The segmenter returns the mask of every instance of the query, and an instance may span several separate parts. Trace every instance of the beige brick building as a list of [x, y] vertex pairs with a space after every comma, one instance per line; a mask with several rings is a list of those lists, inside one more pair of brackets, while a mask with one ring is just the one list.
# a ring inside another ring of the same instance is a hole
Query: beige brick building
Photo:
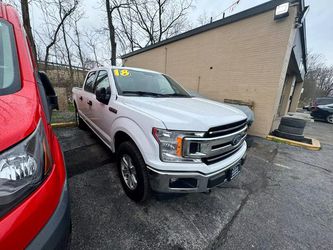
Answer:
[[123, 62], [125, 66], [137, 67], [155, 70], [169, 75], [190, 90], [196, 91], [201, 95], [217, 101], [223, 101], [227, 99], [237, 100], [253, 104], [253, 108], [255, 115], [255, 121], [249, 132], [254, 135], [267, 136], [277, 125], [275, 121], [289, 111], [295, 111], [299, 100], [303, 84], [303, 80], [306, 69], [306, 48], [304, 15], [306, 8], [303, 0], [290, 0], [288, 12], [276, 17], [277, 8], [288, 1], [274, 0], [234, 15], [195, 29], [158, 43], [122, 56]]

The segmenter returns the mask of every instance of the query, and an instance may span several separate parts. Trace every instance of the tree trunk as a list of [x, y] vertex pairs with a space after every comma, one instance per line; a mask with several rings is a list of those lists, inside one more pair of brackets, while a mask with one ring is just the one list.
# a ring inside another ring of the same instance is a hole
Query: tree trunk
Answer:
[[82, 51], [81, 47], [81, 43], [80, 36], [77, 24], [77, 22], [75, 22], [75, 33], [77, 40], [77, 46], [79, 54], [79, 56], [82, 68], [85, 69], [85, 67]]
[[73, 74], [73, 71], [71, 59], [69, 48], [68, 46], [66, 33], [65, 28], [65, 24], [63, 24], [62, 27], [63, 37], [66, 50], [67, 57], [69, 66], [70, 74], [70, 79], [72, 85], [74, 80]]
[[28, 0], [21, 0], [21, 9], [22, 13], [23, 25], [25, 29], [30, 45], [33, 59], [36, 63], [37, 66], [37, 61], [36, 46], [33, 37], [30, 21], [29, 9], [29, 5]]
[[116, 47], [115, 34], [115, 30], [112, 19], [112, 12], [110, 4], [110, 0], [106, 0], [106, 7], [108, 22], [108, 26], [110, 39], [111, 47], [111, 65], [116, 65]]

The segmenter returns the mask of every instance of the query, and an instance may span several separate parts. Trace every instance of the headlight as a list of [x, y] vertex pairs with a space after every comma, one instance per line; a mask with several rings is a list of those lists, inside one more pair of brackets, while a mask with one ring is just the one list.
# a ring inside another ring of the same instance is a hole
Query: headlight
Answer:
[[52, 166], [52, 160], [42, 121], [39, 121], [37, 128], [30, 136], [8, 150], [1, 153], [0, 156], [0, 215], [7, 211], [19, 201], [32, 191], [37, 186], [40, 184], [44, 176], [48, 173]]
[[197, 132], [177, 131], [167, 130], [165, 129], [153, 128], [153, 135], [159, 144], [160, 148], [160, 157], [162, 161], [167, 162], [201, 162], [201, 160], [197, 159], [183, 158], [183, 138], [187, 136], [196, 137], [201, 137], [205, 134], [202, 132]]

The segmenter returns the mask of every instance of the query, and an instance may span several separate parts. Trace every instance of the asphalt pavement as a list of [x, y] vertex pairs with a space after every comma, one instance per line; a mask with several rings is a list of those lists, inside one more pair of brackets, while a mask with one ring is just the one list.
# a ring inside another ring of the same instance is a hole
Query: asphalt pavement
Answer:
[[[252, 146], [248, 152], [248, 159], [239, 176], [232, 181], [221, 186], [208, 193], [181, 195], [155, 196], [143, 205], [136, 204], [127, 198], [122, 189], [117, 174], [114, 157], [106, 146], [89, 131], [83, 131], [76, 128], [55, 129], [65, 154], [71, 199], [71, 208], [73, 229], [71, 249], [250, 249], [333, 249], [333, 143], [327, 138], [320, 151], [311, 151], [287, 145], [276, 143], [252, 136]], [[323, 133], [330, 133], [332, 125], [319, 123]]]

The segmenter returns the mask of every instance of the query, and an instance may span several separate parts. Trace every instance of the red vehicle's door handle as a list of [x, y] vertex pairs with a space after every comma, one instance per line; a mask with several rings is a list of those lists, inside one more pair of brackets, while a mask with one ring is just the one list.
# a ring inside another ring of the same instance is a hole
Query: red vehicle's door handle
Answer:
[[88, 105], [92, 106], [92, 101], [89, 100], [87, 103]]
[[81, 95], [79, 98], [82, 102], [83, 98]]

